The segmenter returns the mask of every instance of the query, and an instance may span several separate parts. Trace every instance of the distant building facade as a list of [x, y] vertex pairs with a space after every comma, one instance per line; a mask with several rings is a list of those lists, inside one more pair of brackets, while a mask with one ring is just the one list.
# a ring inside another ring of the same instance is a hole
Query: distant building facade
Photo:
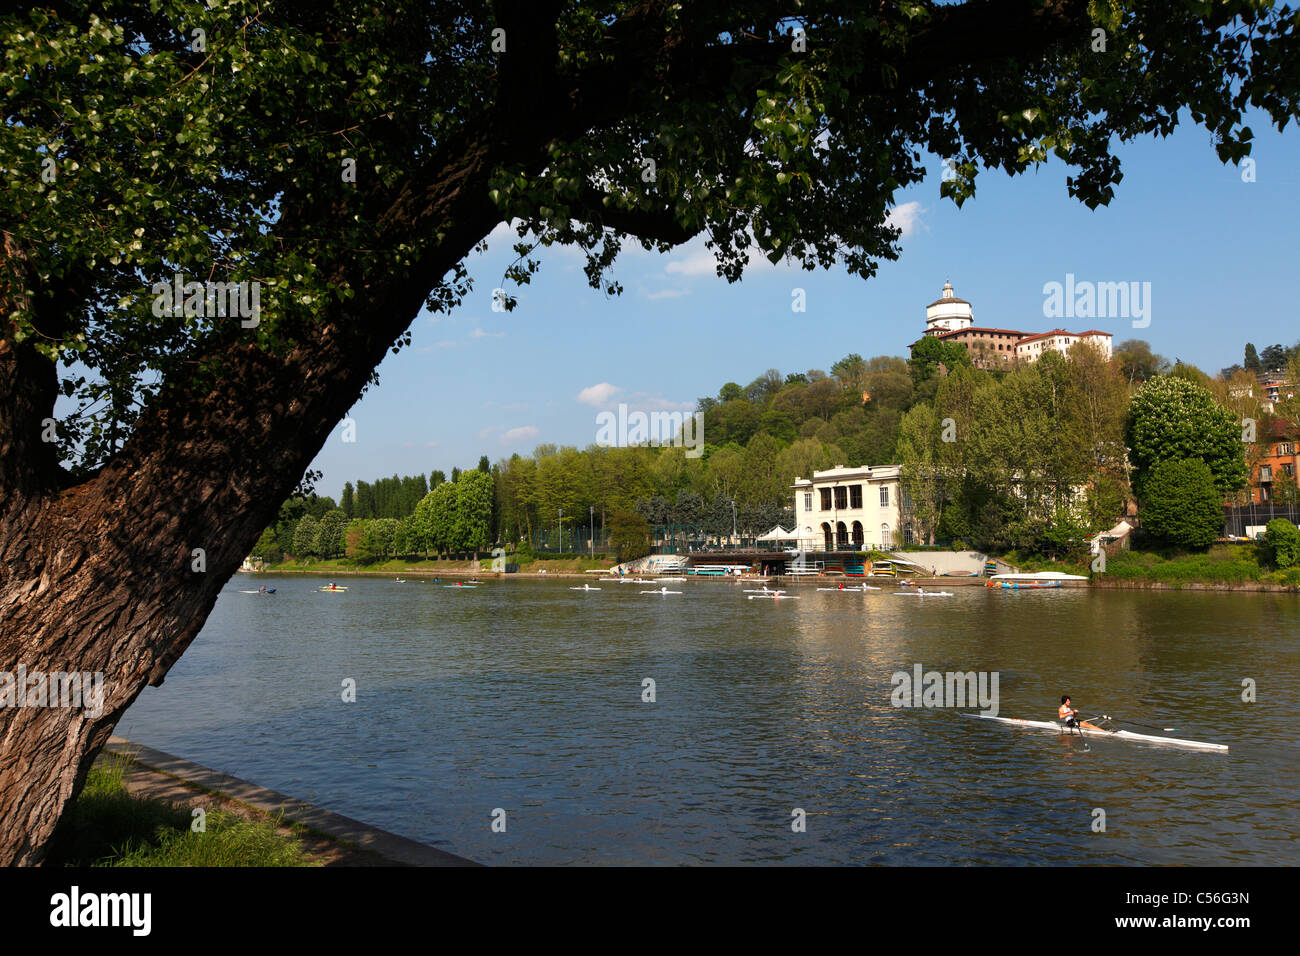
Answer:
[[1262, 504], [1274, 501], [1294, 502], [1300, 494], [1300, 435], [1283, 420], [1273, 419], [1266, 435], [1261, 436], [1264, 446], [1260, 460], [1253, 465], [1250, 481], [1251, 502]]
[[797, 477], [794, 482], [797, 546], [803, 550], [862, 550], [871, 548], [888, 549], [900, 545], [901, 512], [903, 501], [900, 465], [856, 467], [839, 466], [823, 471], [814, 471], [811, 478]]
[[946, 281], [939, 299], [926, 306], [926, 328], [924, 334], [964, 345], [974, 366], [987, 370], [1008, 370], [1018, 362], [1034, 362], [1046, 351], [1057, 351], [1064, 355], [1076, 342], [1085, 341], [1094, 346], [1109, 360], [1113, 354], [1111, 334], [1098, 330], [1073, 333], [1059, 329], [1038, 333], [1002, 328], [975, 326], [972, 303], [957, 297], [950, 282]]

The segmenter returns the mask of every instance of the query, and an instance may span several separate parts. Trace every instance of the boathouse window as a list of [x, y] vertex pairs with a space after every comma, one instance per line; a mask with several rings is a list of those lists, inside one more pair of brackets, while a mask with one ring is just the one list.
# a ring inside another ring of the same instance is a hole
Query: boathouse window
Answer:
[[885, 508], [889, 507], [890, 502], [889, 491], [889, 486], [882, 486], [880, 489], [880, 507]]
[[804, 497], [804, 510], [809, 512], [813, 510], [812, 492], [805, 492]]
[[850, 507], [854, 509], [861, 509], [863, 505], [862, 485], [854, 485], [849, 487], [850, 499]]
[[843, 509], [847, 508], [847, 489], [844, 487], [837, 487], [834, 489], [835, 495], [835, 505], [837, 509]]
[[831, 510], [831, 489], [827, 488], [820, 489], [821, 503], [821, 510]]
[[854, 547], [858, 549], [862, 548], [864, 541], [864, 533], [863, 528], [860, 522], [854, 521], [852, 527], [852, 539]]

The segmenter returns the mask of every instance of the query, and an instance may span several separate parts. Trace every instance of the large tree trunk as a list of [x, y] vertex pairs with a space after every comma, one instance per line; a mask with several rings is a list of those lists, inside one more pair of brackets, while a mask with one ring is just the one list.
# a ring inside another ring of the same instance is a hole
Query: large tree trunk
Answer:
[[[103, 709], [20, 705], [31, 697], [15, 686], [15, 706], [0, 706], [0, 865], [39, 864], [55, 826], [120, 717], [148, 683], [156, 686], [199, 631], [221, 590], [361, 390], [387, 349], [420, 310], [432, 276], [441, 276], [490, 230], [499, 217], [486, 199], [482, 166], [468, 189], [463, 175], [449, 174], [442, 203], [435, 197], [405, 197], [395, 221], [418, 234], [426, 216], [457, 223], [406, 278], [351, 282], [362, 294], [301, 334], [297, 348], [280, 358], [244, 345], [234, 345], [224, 354], [225, 374], [203, 394], [173, 388], [145, 412], [125, 447], [95, 475], [76, 483], [57, 465], [52, 445], [41, 440], [42, 422], [52, 415], [57, 382], [54, 365], [0, 327], [0, 671], [101, 673]], [[7, 234], [0, 262], [0, 307], [7, 316], [18, 299], [25, 262], [18, 242]]]

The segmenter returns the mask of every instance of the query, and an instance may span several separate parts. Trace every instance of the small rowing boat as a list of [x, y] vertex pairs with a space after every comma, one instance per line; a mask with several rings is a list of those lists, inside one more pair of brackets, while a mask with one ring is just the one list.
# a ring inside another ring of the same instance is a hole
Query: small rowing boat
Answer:
[[952, 592], [932, 591], [926, 591], [922, 588], [918, 587], [916, 588], [894, 592], [896, 596], [900, 595], [930, 597], [946, 597], [954, 596]]
[[1184, 739], [1138, 733], [1122, 730], [1113, 730], [1084, 726], [1069, 728], [1057, 721], [1042, 721], [997, 717], [983, 714], [963, 713], [964, 716], [998, 722], [1031, 729], [1051, 730], [1061, 734], [1077, 734], [1087, 738], [1098, 738], [1161, 744], [1201, 750], [1225, 752], [1229, 750], [1229, 746]]
[[670, 590], [665, 587], [657, 590], [638, 592], [641, 594], [672, 595], [679, 595], [684, 592]]
[[864, 584], [847, 587], [825, 588], [820, 587], [816, 589], [817, 591], [830, 592], [856, 592], [881, 591], [883, 588], [870, 586]]
[[1038, 572], [1033, 574], [1021, 573], [995, 574], [986, 581], [986, 587], [992, 589], [1000, 588], [1007, 589], [1053, 589], [1062, 587], [1065, 582], [1074, 581], [1086, 582], [1088, 578], [1078, 575], [1072, 575], [1060, 572]]
[[584, 584], [583, 586], [570, 586], [568, 589], [578, 591], [599, 591], [602, 589], [598, 587], [592, 587], [588, 584]]

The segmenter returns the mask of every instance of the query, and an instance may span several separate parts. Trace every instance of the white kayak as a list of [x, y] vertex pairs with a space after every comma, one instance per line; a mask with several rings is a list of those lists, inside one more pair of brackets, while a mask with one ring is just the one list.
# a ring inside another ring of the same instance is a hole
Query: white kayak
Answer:
[[1021, 727], [1035, 729], [1051, 730], [1060, 734], [1076, 734], [1088, 738], [1099, 738], [1162, 744], [1193, 749], [1225, 752], [1229, 750], [1229, 746], [1184, 739], [1137, 733], [1129, 731], [1087, 727], [1069, 728], [1057, 721], [1040, 721], [1000, 717], [971, 713], [962, 713], [968, 717], [989, 720]]
[[776, 600], [782, 599], [787, 600], [798, 600], [799, 596], [790, 596], [781, 591], [772, 591], [774, 592], [762, 593], [760, 592], [747, 595], [748, 600], [769, 598]]
[[599, 591], [602, 589], [598, 587], [592, 587], [586, 583], [582, 587], [572, 586], [568, 589], [578, 591]]
[[916, 588], [894, 592], [897, 595], [913, 595], [927, 597], [954, 596], [952, 592], [944, 592], [926, 591], [920, 588]]
[[641, 594], [661, 594], [665, 595], [676, 594], [681, 594], [684, 592], [678, 591], [671, 591], [666, 588], [662, 588], [657, 590], [638, 592]]
[[817, 588], [817, 591], [830, 592], [834, 592], [838, 591], [862, 593], [870, 591], [879, 591], [883, 588], [864, 585], [859, 586], [828, 588]]

